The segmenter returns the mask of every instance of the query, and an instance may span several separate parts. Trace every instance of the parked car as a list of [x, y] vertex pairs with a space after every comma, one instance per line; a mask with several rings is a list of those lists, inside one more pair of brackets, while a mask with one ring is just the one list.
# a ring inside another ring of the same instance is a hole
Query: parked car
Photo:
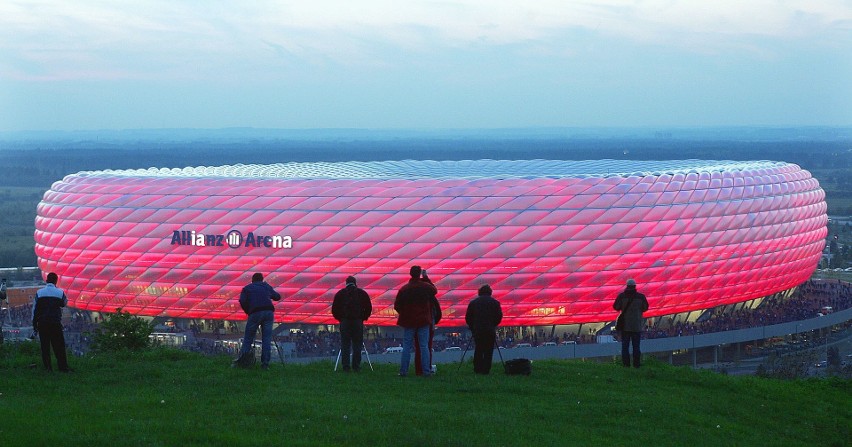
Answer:
[[457, 346], [449, 346], [451, 347], [447, 347], [444, 351], [461, 351], [461, 348]]

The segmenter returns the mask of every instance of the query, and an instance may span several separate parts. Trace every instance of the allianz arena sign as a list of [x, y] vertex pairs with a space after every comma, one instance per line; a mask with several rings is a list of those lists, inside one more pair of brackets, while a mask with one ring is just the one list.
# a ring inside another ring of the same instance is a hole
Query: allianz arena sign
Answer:
[[812, 275], [825, 245], [827, 216], [824, 194], [815, 178], [795, 164], [769, 161], [561, 161], [540, 160], [410, 161], [311, 163], [85, 172], [70, 175], [50, 187], [37, 208], [35, 239], [40, 270], [58, 272], [72, 307], [109, 312], [122, 308], [138, 315], [244, 320], [238, 301], [239, 292], [254, 272], [261, 272], [285, 297], [276, 307], [279, 322], [334, 323], [330, 310], [333, 295], [352, 274], [373, 298], [372, 324], [394, 325], [393, 301], [398, 288], [407, 281], [409, 265], [421, 264], [436, 282], [444, 314], [441, 326], [463, 326], [465, 308], [481, 284], [490, 284], [504, 308], [504, 325], [541, 325], [612, 321], [616, 315], [610, 305], [629, 277], [635, 279], [651, 302], [647, 316], [665, 315], [751, 300], [795, 287]]
[[187, 245], [201, 247], [209, 246], [228, 247], [232, 248], [249, 247], [286, 248], [292, 248], [292, 238], [288, 236], [275, 235], [271, 236], [257, 235], [250, 231], [245, 237], [239, 230], [231, 230], [224, 234], [204, 234], [200, 231], [190, 230], [175, 230], [172, 235], [171, 240], [171, 245]]

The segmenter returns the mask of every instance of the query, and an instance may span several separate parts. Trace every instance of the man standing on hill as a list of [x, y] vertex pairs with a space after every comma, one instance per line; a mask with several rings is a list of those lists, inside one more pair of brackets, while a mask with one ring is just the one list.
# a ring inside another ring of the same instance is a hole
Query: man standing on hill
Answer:
[[636, 369], [640, 367], [641, 354], [640, 347], [641, 333], [645, 325], [644, 321], [643, 314], [649, 307], [648, 302], [644, 294], [637, 292], [635, 280], [629, 279], [623, 292], [618, 295], [613, 305], [614, 310], [621, 311], [623, 318], [623, 328], [620, 335], [622, 340], [622, 358], [623, 366], [630, 367], [629, 345], [632, 344], [633, 350], [633, 365]]
[[496, 329], [502, 319], [502, 310], [499, 302], [492, 297], [492, 289], [487, 284], [480, 287], [478, 291], [478, 297], [470, 302], [466, 311], [465, 320], [472, 333], [475, 345], [473, 360], [475, 374], [489, 374], [492, 365], [493, 349], [496, 343]]
[[424, 378], [432, 375], [428, 344], [430, 328], [435, 320], [432, 305], [432, 297], [437, 294], [437, 289], [420, 266], [415, 265], [410, 268], [410, 280], [399, 289], [394, 304], [394, 309], [399, 315], [397, 325], [404, 327], [403, 347], [399, 375], [403, 377], [407, 376], [413, 343], [416, 334], [420, 350], [420, 357], [414, 360], [420, 362]]
[[[433, 343], [435, 328], [442, 318], [442, 309], [435, 293], [430, 296], [430, 302], [433, 318], [429, 328], [428, 347], [428, 364], [432, 366]], [[415, 332], [414, 346], [415, 358], [420, 358], [421, 355], [419, 338]], [[423, 371], [421, 362], [414, 362], [416, 376], [423, 376]]]
[[47, 371], [52, 371], [52, 365], [50, 352], [51, 346], [56, 357], [59, 371], [64, 372], [72, 371], [68, 366], [65, 342], [62, 324], [62, 309], [67, 303], [67, 298], [63, 290], [59, 289], [56, 285], [58, 281], [58, 275], [51, 271], [46, 278], [46, 285], [37, 291], [33, 308], [33, 316], [32, 320], [33, 328], [39, 334], [43, 364]]
[[239, 358], [235, 361], [235, 365], [244, 367], [249, 366], [250, 362], [244, 359], [253, 358], [253, 344], [259, 326], [262, 330], [261, 367], [264, 369], [268, 368], [271, 356], [272, 327], [274, 320], [274, 307], [272, 300], [278, 301], [282, 297], [269, 284], [264, 282], [262, 273], [253, 273], [252, 282], [242, 289], [239, 300], [241, 307], [248, 317]]
[[360, 370], [364, 323], [371, 315], [372, 309], [370, 298], [366, 291], [357, 287], [355, 277], [349, 275], [345, 282], [346, 286], [335, 294], [332, 306], [332, 315], [340, 322], [341, 348], [341, 358], [342, 370], [346, 372], [350, 371], [350, 350], [351, 352], [351, 369], [356, 372]]

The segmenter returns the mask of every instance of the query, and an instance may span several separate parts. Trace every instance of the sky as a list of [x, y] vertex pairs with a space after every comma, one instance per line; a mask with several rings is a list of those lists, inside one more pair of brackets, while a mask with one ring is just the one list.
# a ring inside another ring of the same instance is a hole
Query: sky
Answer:
[[784, 0], [504, 1], [500, 0], [392, 1], [190, 1], [4, 0], [0, 3], [0, 131], [193, 128], [210, 129], [237, 127], [293, 129], [353, 128], [364, 129], [464, 129], [565, 127], [852, 126], [852, 0]]

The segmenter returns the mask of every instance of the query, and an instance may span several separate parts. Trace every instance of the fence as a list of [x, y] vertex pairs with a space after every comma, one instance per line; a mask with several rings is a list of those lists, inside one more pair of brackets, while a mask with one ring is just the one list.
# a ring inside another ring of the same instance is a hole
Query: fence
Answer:
[[[696, 335], [651, 339], [643, 340], [641, 345], [643, 354], [658, 353], [669, 353], [684, 350], [694, 351], [698, 349], [743, 342], [748, 342], [801, 333], [826, 328], [852, 320], [852, 307], [823, 316], [800, 321], [728, 331]], [[621, 356], [621, 344], [617, 342], [611, 343], [573, 344], [555, 346], [519, 347], [502, 350], [503, 359], [527, 358], [532, 360], [590, 358]], [[434, 352], [433, 361], [437, 363], [445, 363], [458, 361], [463, 353], [457, 351], [452, 352]], [[377, 362], [399, 362], [399, 354], [383, 354], [372, 357]], [[472, 348], [468, 355], [472, 354]]]

